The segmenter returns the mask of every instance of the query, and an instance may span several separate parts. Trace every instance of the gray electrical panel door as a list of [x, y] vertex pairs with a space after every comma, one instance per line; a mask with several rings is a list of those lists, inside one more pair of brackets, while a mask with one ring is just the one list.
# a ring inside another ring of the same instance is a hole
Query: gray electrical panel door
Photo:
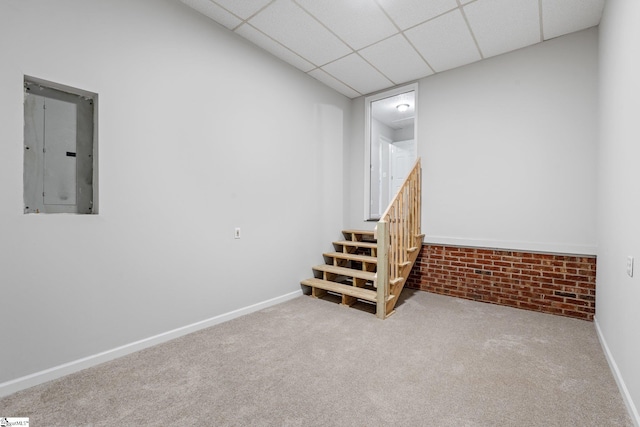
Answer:
[[25, 81], [25, 92], [24, 115], [25, 119], [24, 140], [24, 189], [25, 213], [77, 213], [92, 214], [93, 195], [93, 99], [60, 91]]
[[44, 99], [45, 122], [44, 137], [44, 205], [76, 205], [76, 104], [50, 99]]

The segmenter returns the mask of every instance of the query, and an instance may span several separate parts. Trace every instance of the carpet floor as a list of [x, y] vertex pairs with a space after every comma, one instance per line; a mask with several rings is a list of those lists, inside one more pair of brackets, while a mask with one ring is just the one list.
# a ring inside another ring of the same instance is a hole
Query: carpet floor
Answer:
[[633, 426], [599, 343], [593, 323], [405, 289], [395, 314], [383, 322], [371, 314], [371, 309], [347, 309], [330, 300], [318, 300], [304, 296], [0, 399], [0, 417], [30, 417], [30, 426], [163, 426], [474, 426]]

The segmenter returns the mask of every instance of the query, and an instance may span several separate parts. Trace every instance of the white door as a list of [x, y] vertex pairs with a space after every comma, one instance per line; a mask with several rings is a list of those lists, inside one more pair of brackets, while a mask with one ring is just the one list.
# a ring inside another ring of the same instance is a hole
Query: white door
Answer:
[[392, 147], [392, 141], [386, 137], [380, 136], [380, 174], [379, 189], [380, 193], [379, 202], [379, 217], [386, 210], [391, 197], [389, 193], [391, 176], [390, 165], [390, 147]]
[[391, 174], [390, 185], [390, 200], [394, 197], [401, 187], [409, 173], [416, 159], [415, 140], [408, 140], [395, 142], [391, 145], [390, 158], [390, 170]]

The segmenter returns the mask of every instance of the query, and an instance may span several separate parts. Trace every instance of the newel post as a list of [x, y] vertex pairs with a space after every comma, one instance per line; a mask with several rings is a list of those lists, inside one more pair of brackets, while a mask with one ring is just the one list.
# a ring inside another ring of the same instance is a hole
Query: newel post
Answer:
[[389, 274], [388, 270], [389, 262], [389, 225], [385, 220], [380, 220], [376, 229], [377, 233], [377, 299], [376, 301], [377, 305], [376, 316], [381, 319], [385, 319], [386, 315], [386, 304], [389, 291]]

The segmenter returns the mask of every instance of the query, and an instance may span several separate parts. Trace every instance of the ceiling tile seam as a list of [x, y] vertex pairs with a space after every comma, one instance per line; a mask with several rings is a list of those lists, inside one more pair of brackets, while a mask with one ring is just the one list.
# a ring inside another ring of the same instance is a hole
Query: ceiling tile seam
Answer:
[[[399, 30], [402, 32], [405, 32], [413, 29], [426, 23], [433, 21], [458, 9], [460, 9], [461, 8], [457, 6], [437, 15], [424, 21], [418, 23], [407, 28], [403, 30]], [[471, 2], [467, 4], [470, 4], [474, 2]], [[459, 0], [458, 3], [459, 5]]]
[[403, 32], [402, 28], [397, 24], [380, 3], [380, 0], [375, 0], [375, 3], [378, 8], [382, 12], [398, 31], [398, 32], [387, 37], [381, 40], [379, 40], [375, 43], [372, 43], [368, 46], [363, 47], [361, 50], [374, 45], [375, 44], [390, 38]]
[[381, 71], [375, 66], [361, 55], [359, 52], [355, 52], [355, 54], [368, 64], [385, 78], [394, 85], [396, 85], [399, 83], [397, 82], [396, 82], [390, 78], [384, 73]]
[[457, 4], [458, 2], [460, 12], [466, 24], [470, 34], [475, 44], [481, 58], [481, 59], [485, 59], [484, 55], [470, 24], [460, 0], [456, 0]]
[[[234, 33], [243, 25], [248, 25], [271, 40], [297, 56], [315, 67], [311, 70], [304, 72], [308, 74], [316, 69], [320, 69], [341, 83], [358, 93], [361, 94], [361, 93], [326, 71], [321, 69], [322, 67], [350, 55], [355, 52], [353, 48], [342, 40], [307, 11], [300, 6], [303, 11], [304, 11], [317, 21], [335, 36], [343, 43], [353, 51], [351, 52], [324, 64], [318, 64], [303, 56], [259, 29], [251, 24], [249, 21], [273, 4], [276, 0], [271, 1], [246, 19], [246, 20], [225, 8], [214, 0], [208, 0], [215, 4], [241, 21], [243, 21], [232, 30]], [[256, 46], [266, 51], [263, 47]], [[293, 2], [299, 6], [295, 1]]]
[[[361, 55], [361, 51], [371, 47], [398, 35], [404, 36], [403, 32], [399, 32], [383, 38], [375, 42], [356, 50], [352, 53], [350, 53], [339, 58], [331, 61], [323, 65], [324, 66], [337, 61], [346, 57], [354, 53], [356, 54], [373, 68], [395, 85], [396, 84], [400, 84], [389, 77], [364, 57]], [[428, 67], [430, 65], [427, 63]], [[424, 60], [424, 58], [420, 57]]]
[[[380, 9], [390, 21], [397, 29], [404, 39], [408, 42], [411, 47], [425, 63], [434, 74], [436, 73], [435, 69], [431, 65], [418, 50], [414, 45], [408, 38], [405, 33], [400, 27], [392, 18], [382, 6], [380, 5], [379, 0], [375, 0], [375, 2]], [[388, 37], [370, 45], [362, 49], [369, 47], [395, 36], [396, 34]], [[445, 14], [441, 14], [440, 17]], [[428, 22], [428, 20], [424, 22]]]
[[237, 19], [241, 21], [237, 26], [230, 30], [234, 31], [244, 23], [259, 13], [275, 1], [276, 0], [273, 0], [246, 19], [244, 19], [217, 2], [216, 0], [208, 0], [212, 3], [216, 5], [222, 9], [223, 10], [237, 18]]
[[[377, 42], [357, 50], [344, 41], [337, 35], [302, 6], [298, 4], [296, 0], [292, 1], [341, 41], [350, 48], [353, 52], [344, 55], [319, 66], [307, 59], [307, 61], [317, 66], [314, 70], [307, 71], [307, 74], [316, 69], [320, 69], [339, 82], [360, 94], [364, 95], [327, 71], [323, 67], [340, 60], [352, 54], [356, 54], [384, 77], [395, 85], [400, 84], [397, 83], [360, 55], [360, 51], [383, 41], [396, 35], [394, 34], [382, 39]], [[461, 5], [460, 0], [456, 0], [458, 6], [444, 12], [422, 22], [407, 28], [406, 30], [401, 30], [397, 24], [380, 5], [377, 0], [376, 2], [383, 12], [409, 44], [435, 75], [437, 72], [431, 65], [427, 59], [418, 51], [414, 45], [408, 38], [404, 32], [426, 23], [432, 21], [456, 10], [460, 10], [474, 42], [482, 59], [484, 59], [484, 56], [466, 18]], [[474, 0], [466, 4], [472, 4], [478, 0]]]
[[314, 78], [310, 73], [315, 70], [319, 70], [325, 73], [331, 77], [335, 80], [352, 90], [361, 96], [363, 95], [363, 93], [355, 89], [332, 74], [325, 70], [319, 67], [305, 73], [311, 77]]
[[[378, 72], [385, 78], [395, 85], [396, 83], [385, 74], [367, 60], [357, 51], [354, 51], [349, 53], [332, 60], [322, 65], [319, 66], [315, 69], [320, 69], [333, 77], [345, 85], [351, 87], [334, 76], [323, 68], [324, 67], [331, 64], [341, 60], [351, 55], [355, 54], [361, 58], [364, 61]], [[315, 70], [311, 70], [306, 73], [308, 73]], [[374, 43], [371, 47], [378, 43]], [[357, 89], [356, 92], [361, 93]], [[381, 41], [386, 40], [386, 38], [381, 40]]]
[[543, 14], [543, 7], [542, 0], [538, 0], [539, 10], [539, 14], [540, 34], [540, 42], [544, 42], [544, 33]]
[[341, 42], [348, 47], [352, 52], [350, 53], [355, 53], [355, 50], [350, 44], [346, 42], [321, 21], [313, 14], [307, 10], [295, 0], [292, 0], [292, 2], [313, 19], [317, 22], [328, 31]]
[[359, 52], [387, 40], [400, 34], [401, 34], [401, 32], [397, 32], [389, 36], [387, 36], [374, 42], [362, 47], [362, 48], [357, 49], [356, 52]]
[[253, 18], [264, 11], [265, 10], [273, 4], [277, 0], [271, 0], [271, 1], [262, 7], [246, 19], [246, 21], [247, 21]]
[[402, 29], [400, 27], [380, 4], [379, 1], [380, 0], [375, 0], [375, 3], [382, 12], [396, 28], [400, 34], [401, 31], [402, 33]]
[[[241, 23], [232, 30], [234, 32], [243, 25], [248, 25], [274, 42], [283, 47], [305, 61], [313, 65], [315, 68], [304, 73], [313, 78], [309, 73], [316, 70], [320, 70], [361, 96], [363, 94], [344, 82], [325, 70], [324, 70], [317, 64], [304, 57], [290, 48], [254, 26], [248, 22], [275, 2], [275, 0], [273, 0], [261, 8], [246, 19], [243, 19], [216, 2], [215, 0], [209, 0], [211, 1], [226, 11], [242, 21]], [[352, 52], [333, 61], [331, 61], [324, 65], [334, 62], [347, 56], [355, 52]], [[352, 47], [346, 43], [345, 44], [353, 51]], [[301, 7], [306, 13], [310, 13], [307, 11]], [[327, 28], [327, 30], [333, 34], [333, 32]], [[338, 39], [344, 43], [345, 42], [338, 37]], [[266, 51], [265, 49], [255, 45], [258, 47]], [[326, 28], [321, 22], [319, 23]], [[311, 15], [314, 19], [313, 15]], [[334, 36], [338, 36], [334, 34]]]
[[[248, 23], [248, 21], [252, 19], [265, 10], [275, 2], [275, 0], [272, 0], [257, 11], [251, 15], [240, 24], [234, 28], [234, 31], [238, 28], [244, 23]], [[251, 25], [254, 29], [255, 27]]]
[[[373, 65], [369, 63], [365, 58], [360, 55], [360, 51], [366, 49], [379, 43], [395, 36], [399, 34], [402, 35], [404, 34], [401, 31], [400, 33], [391, 35], [391, 36], [381, 39], [377, 42], [371, 44], [362, 48], [348, 53], [338, 57], [320, 65], [313, 64], [318, 68], [322, 68], [333, 63], [341, 60], [351, 55], [356, 54], [359, 56], [373, 67]], [[310, 63], [311, 61], [306, 60]], [[376, 67], [374, 67], [378, 71]], [[314, 70], [309, 70], [312, 71]], [[383, 74], [385, 73], [380, 73]]]
[[[245, 20], [241, 20], [243, 21], [231, 30], [234, 32], [238, 29], [243, 25], [248, 24], [246, 25], [250, 25], [249, 23], [249, 19]], [[251, 24], [251, 26], [254, 28], [256, 28], [252, 26]], [[254, 14], [252, 17], [255, 16]]]
[[[390, 78], [367, 60], [357, 51], [343, 56], [329, 62], [323, 65], [313, 69], [306, 72], [308, 74], [318, 69], [324, 72], [329, 75], [336, 80], [353, 90], [357, 93], [361, 95], [365, 95], [365, 94], [355, 89], [323, 68], [327, 65], [331, 64], [347, 57], [355, 53], [357, 55], [364, 61], [394, 85], [398, 85], [403, 82], [398, 83]], [[428, 66], [433, 70], [426, 60]], [[386, 38], [381, 40], [386, 40]]]
[[436, 71], [429, 62], [418, 50], [415, 46], [409, 39], [403, 31], [401, 34], [404, 39], [408, 42], [411, 47], [426, 64], [433, 73], [434, 74], [436, 74]]
[[351, 51], [351, 52], [331, 60], [321, 65], [318, 65], [318, 68], [321, 68], [338, 61], [356, 53], [355, 51]]
[[[406, 36], [403, 31], [398, 32], [400, 33], [395, 33], [391, 35], [381, 39], [376, 42], [372, 43], [357, 50], [354, 52], [361, 56], [360, 53], [364, 50], [376, 45], [387, 40], [399, 35], [403, 37], [409, 44], [418, 55], [426, 64], [430, 68], [433, 73], [436, 73], [429, 63], [415, 47], [411, 41]], [[342, 57], [330, 62], [334, 62], [345, 57]], [[368, 62], [363, 56], [366, 62]], [[385, 74], [381, 72], [383, 75]], [[392, 79], [388, 79], [392, 81]]]
[[[271, 40], [284, 48], [300, 58], [305, 61], [309, 63], [315, 67], [314, 69], [319, 68], [319, 66], [308, 59], [304, 57], [290, 48], [259, 29], [248, 22], [244, 22], [237, 27], [236, 26], [236, 30], [240, 28], [243, 25], [247, 25], [249, 26]], [[263, 48], [254, 43], [258, 47], [266, 51], [267, 50]], [[268, 51], [266, 52], [270, 54], [277, 57], [277, 56]], [[239, 35], [241, 34], [235, 33]], [[278, 58], [281, 59], [283, 58]]]

